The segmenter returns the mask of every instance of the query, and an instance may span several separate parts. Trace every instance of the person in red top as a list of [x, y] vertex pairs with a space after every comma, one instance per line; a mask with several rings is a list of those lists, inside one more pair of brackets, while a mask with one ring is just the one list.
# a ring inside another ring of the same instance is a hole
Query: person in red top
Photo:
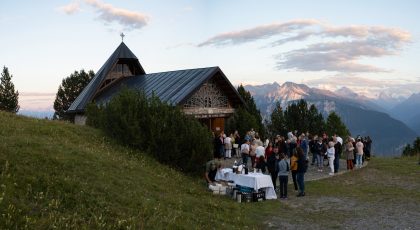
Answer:
[[271, 142], [269, 142], [269, 143], [265, 150], [265, 159], [267, 160], [269, 157], [273, 152], [273, 147]]

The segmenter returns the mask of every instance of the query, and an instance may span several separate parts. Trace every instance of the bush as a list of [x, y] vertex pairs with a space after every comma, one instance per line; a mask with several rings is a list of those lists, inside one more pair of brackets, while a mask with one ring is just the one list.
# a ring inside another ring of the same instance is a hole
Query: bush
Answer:
[[106, 105], [98, 106], [93, 104], [89, 105], [87, 111], [87, 124], [104, 130], [106, 134], [123, 144], [149, 153], [159, 161], [183, 171], [187, 173], [195, 174], [202, 172], [202, 168], [206, 161], [212, 157], [212, 139], [209, 130], [203, 126], [196, 120], [183, 114], [179, 108], [160, 101], [158, 97], [154, 96], [148, 99], [143, 92], [124, 89]]

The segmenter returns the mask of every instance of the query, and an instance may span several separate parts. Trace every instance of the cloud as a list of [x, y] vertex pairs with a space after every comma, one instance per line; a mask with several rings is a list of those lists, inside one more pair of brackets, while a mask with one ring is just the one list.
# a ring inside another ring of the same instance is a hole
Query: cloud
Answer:
[[193, 43], [180, 43], [166, 47], [167, 50], [176, 49], [176, 48], [185, 47], [193, 47], [196, 45]]
[[121, 8], [117, 8], [110, 4], [104, 3], [98, 0], [85, 0], [86, 3], [95, 8], [96, 8], [99, 14], [99, 18], [103, 20], [108, 23], [116, 22], [122, 25], [127, 29], [140, 29], [148, 24], [149, 18], [147, 15], [137, 12]]
[[390, 72], [387, 70], [373, 66], [357, 63], [357, 60], [363, 57], [378, 57], [395, 54], [394, 52], [378, 45], [371, 41], [351, 41], [349, 42], [341, 42], [319, 43], [311, 45], [306, 48], [293, 50], [284, 54], [277, 56], [278, 61], [277, 66], [278, 69], [291, 69], [301, 71], [326, 71], [349, 72], [355, 73], [356, 72]]
[[326, 77], [304, 80], [303, 83], [316, 88], [332, 90], [333, 91], [345, 86], [357, 93], [372, 98], [376, 98], [382, 93], [386, 93], [390, 95], [394, 95], [395, 98], [400, 96], [403, 97], [409, 97], [411, 94], [420, 92], [420, 78], [414, 79], [396, 78], [398, 79], [374, 79], [366, 77], [357, 76], [353, 74], [339, 74], [335, 75]]
[[[147, 25], [150, 17], [142, 13], [121, 8], [114, 7], [113, 5], [105, 3], [101, 1], [97, 0], [84, 0], [83, 2], [92, 7], [96, 9], [99, 15], [99, 19], [103, 20], [107, 24], [115, 22], [123, 26], [127, 30], [140, 29]], [[79, 1], [73, 1], [67, 5], [57, 8], [61, 11], [67, 14], [73, 14], [81, 10], [80, 6]]]
[[80, 5], [81, 4], [77, 1], [73, 2], [72, 2], [66, 5], [59, 7], [58, 10], [66, 14], [70, 15], [80, 11], [81, 10]]
[[224, 33], [217, 35], [197, 45], [200, 47], [207, 46], [237, 45], [238, 44], [269, 38], [280, 34], [284, 34], [296, 31], [314, 25], [321, 23], [317, 20], [309, 19], [301, 19], [299, 20], [295, 20], [283, 23], [276, 23], [258, 26], [250, 29], [243, 30]]
[[[380, 26], [351, 25], [349, 26], [335, 26], [313, 19], [298, 19], [282, 23], [276, 23], [268, 25], [264, 25], [244, 30], [224, 33], [214, 36], [197, 45], [198, 47], [209, 46], [219, 46], [236, 45], [259, 40], [267, 40], [269, 45], [264, 47], [274, 48], [279, 47], [291, 42], [304, 42], [304, 48], [294, 49], [275, 55], [276, 67], [279, 70], [312, 71], [326, 71], [351, 73], [370, 72], [389, 72], [390, 70], [370, 65], [359, 63], [363, 58], [375, 58], [394, 55], [398, 55], [405, 45], [409, 44], [411, 39], [410, 33], [398, 28], [391, 28]], [[269, 38], [275, 38], [275, 41], [270, 41]]]
[[28, 110], [41, 111], [54, 110], [52, 109], [56, 94], [55, 93], [47, 92], [48, 93], [41, 92], [19, 92], [19, 104], [21, 108], [21, 110]]

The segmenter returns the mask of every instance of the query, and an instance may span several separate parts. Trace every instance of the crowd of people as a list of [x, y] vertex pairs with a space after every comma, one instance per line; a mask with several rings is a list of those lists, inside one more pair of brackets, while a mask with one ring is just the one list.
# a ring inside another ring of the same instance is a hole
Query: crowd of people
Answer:
[[[349, 136], [344, 139], [335, 134], [329, 136], [325, 133], [318, 135], [312, 135], [308, 133], [301, 133], [299, 136], [297, 131], [287, 133], [286, 137], [277, 135], [272, 139], [261, 140], [258, 133], [251, 129], [242, 138], [237, 131], [228, 135], [221, 131], [214, 139], [214, 160], [208, 162], [206, 166], [205, 178], [208, 183], [213, 182], [217, 171], [221, 166], [220, 160], [234, 158], [241, 159], [240, 163], [248, 168], [251, 167], [271, 176], [274, 187], [278, 190], [280, 194], [280, 199], [287, 199], [287, 187], [289, 174], [291, 174], [294, 190], [298, 192], [297, 197], [305, 196], [305, 191], [304, 176], [308, 168], [309, 164], [317, 168], [318, 172], [323, 172], [326, 165], [329, 169], [329, 175], [333, 175], [339, 171], [340, 167], [340, 159], [343, 153], [347, 164], [347, 170], [351, 170], [362, 167], [364, 160], [369, 160], [371, 155], [371, 145], [372, 141], [369, 136], [365, 137], [358, 136], [355, 138]], [[279, 181], [279, 188], [277, 188], [277, 181]]]

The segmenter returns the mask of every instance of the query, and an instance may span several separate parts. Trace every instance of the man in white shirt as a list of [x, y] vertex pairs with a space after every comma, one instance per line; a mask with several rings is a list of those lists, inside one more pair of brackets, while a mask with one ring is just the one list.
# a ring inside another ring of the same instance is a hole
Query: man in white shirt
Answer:
[[247, 141], [241, 145], [241, 149], [242, 159], [244, 165], [247, 166], [248, 159], [250, 150], [250, 145], [249, 147], [250, 142], [249, 140], [245, 140]]

